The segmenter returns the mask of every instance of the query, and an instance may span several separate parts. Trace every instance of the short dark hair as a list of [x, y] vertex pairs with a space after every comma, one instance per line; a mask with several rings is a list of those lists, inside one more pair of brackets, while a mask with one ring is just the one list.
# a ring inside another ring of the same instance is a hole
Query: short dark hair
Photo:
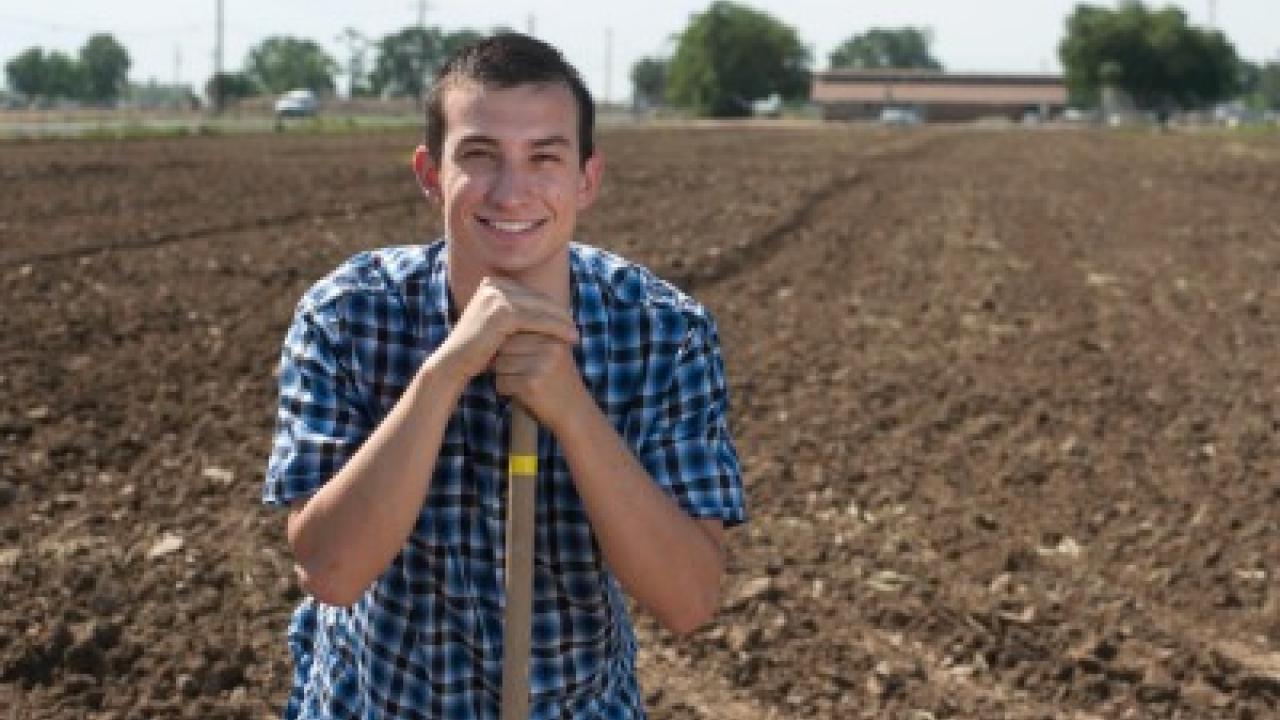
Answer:
[[464, 46], [451, 56], [436, 75], [428, 91], [426, 102], [426, 145], [432, 160], [439, 164], [442, 156], [445, 132], [444, 97], [449, 89], [468, 82], [505, 88], [528, 83], [564, 83], [573, 94], [578, 110], [578, 140], [582, 163], [594, 154], [593, 138], [595, 111], [593, 99], [577, 71], [556, 48], [535, 38], [520, 33], [506, 32], [493, 35]]

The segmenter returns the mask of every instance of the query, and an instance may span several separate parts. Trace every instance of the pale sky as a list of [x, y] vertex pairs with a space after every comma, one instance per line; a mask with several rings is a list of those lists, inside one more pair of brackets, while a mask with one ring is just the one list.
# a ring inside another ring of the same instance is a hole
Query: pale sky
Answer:
[[[950, 70], [1002, 72], [1060, 72], [1056, 49], [1063, 35], [1064, 21], [1078, 2], [1070, 0], [898, 0], [891, 2], [816, 0], [752, 0], [742, 3], [767, 12], [795, 29], [814, 54], [814, 69], [825, 69], [829, 52], [847, 38], [873, 27], [926, 26], [934, 32], [934, 55]], [[44, 0], [0, 0], [0, 64], [32, 45], [74, 53], [93, 32], [109, 32], [131, 52], [131, 80], [182, 81], [200, 89], [213, 70], [216, 0]], [[691, 14], [705, 9], [711, 3], [674, 0], [599, 2], [536, 0], [486, 0], [482, 2], [427, 0], [426, 22], [451, 30], [467, 27], [484, 30], [499, 24], [528, 31], [558, 46], [580, 71], [598, 98], [619, 101], [630, 96], [629, 68], [641, 56], [672, 54], [671, 37], [686, 26]], [[342, 64], [348, 54], [337, 38], [348, 26], [373, 39], [418, 22], [420, 0], [365, 0], [357, 3], [334, 0], [225, 0], [225, 69], [239, 70], [251, 46], [273, 34], [293, 35], [318, 41]], [[1245, 59], [1280, 60], [1280, 0], [1196, 0], [1172, 3], [1184, 8], [1193, 24], [1206, 25], [1215, 20]]]

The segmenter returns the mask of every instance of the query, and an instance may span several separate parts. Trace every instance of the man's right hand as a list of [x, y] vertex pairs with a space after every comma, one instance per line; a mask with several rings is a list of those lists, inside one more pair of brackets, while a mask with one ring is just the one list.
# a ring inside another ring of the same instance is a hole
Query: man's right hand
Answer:
[[490, 369], [496, 354], [507, 338], [516, 333], [540, 333], [575, 345], [578, 340], [577, 329], [569, 312], [548, 298], [507, 279], [487, 277], [482, 280], [450, 334], [438, 351], [438, 358], [464, 382]]

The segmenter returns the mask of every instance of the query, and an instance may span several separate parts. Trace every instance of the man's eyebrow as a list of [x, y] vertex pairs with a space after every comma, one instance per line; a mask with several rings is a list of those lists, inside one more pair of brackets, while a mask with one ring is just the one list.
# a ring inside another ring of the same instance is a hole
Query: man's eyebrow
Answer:
[[556, 135], [548, 137], [536, 139], [531, 143], [535, 148], [558, 147], [571, 147], [572, 144], [568, 138], [562, 135]]
[[497, 140], [489, 136], [477, 134], [463, 137], [458, 143], [460, 145], [474, 145], [476, 144], [490, 146], [496, 146], [499, 144]]
[[[572, 148], [572, 143], [568, 137], [561, 135], [548, 136], [530, 141], [530, 145], [536, 149], [555, 148], [559, 147]], [[486, 135], [477, 134], [463, 137], [458, 142], [458, 146], [468, 146], [477, 145], [489, 147], [496, 147], [501, 144], [497, 139]]]

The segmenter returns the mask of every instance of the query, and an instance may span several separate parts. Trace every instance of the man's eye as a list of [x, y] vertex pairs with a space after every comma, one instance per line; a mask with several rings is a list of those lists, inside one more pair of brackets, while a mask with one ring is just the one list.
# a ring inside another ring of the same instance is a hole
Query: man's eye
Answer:
[[488, 159], [492, 157], [492, 153], [490, 151], [482, 149], [472, 149], [468, 150], [464, 150], [461, 155], [461, 158], [465, 160]]
[[535, 163], [543, 164], [560, 162], [560, 156], [554, 154], [546, 153], [544, 154], [538, 154], [534, 155], [533, 159]]

